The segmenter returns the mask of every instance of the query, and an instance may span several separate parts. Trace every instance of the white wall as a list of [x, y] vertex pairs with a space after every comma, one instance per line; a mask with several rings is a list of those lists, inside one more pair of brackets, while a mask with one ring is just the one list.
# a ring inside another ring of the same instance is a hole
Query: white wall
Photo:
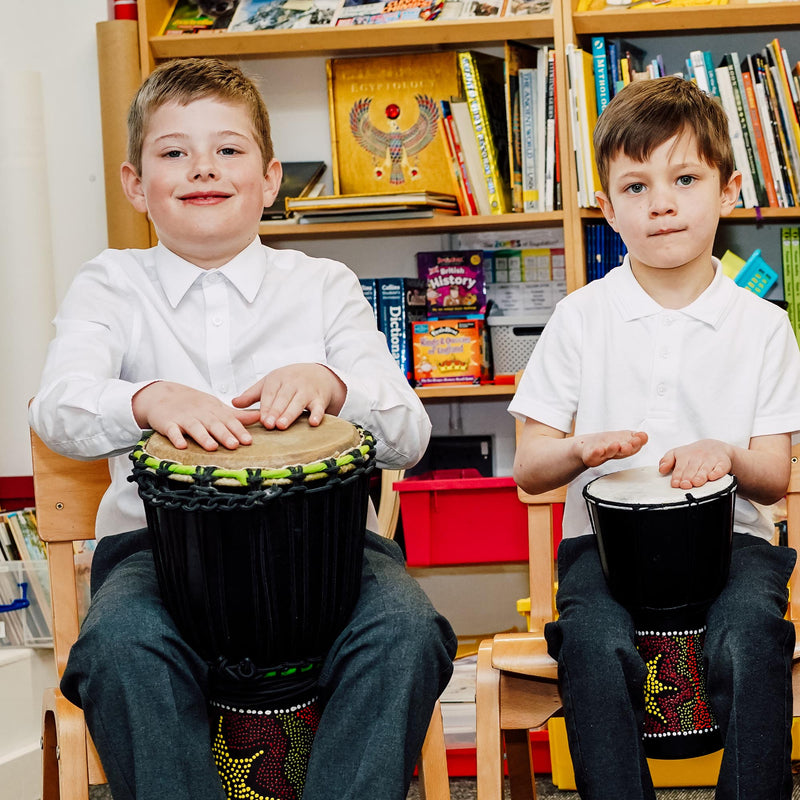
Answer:
[[[3, 310], [0, 332], [5, 340], [0, 352], [0, 412], [3, 416], [0, 476], [31, 474], [26, 413], [27, 400], [36, 392], [47, 340], [51, 337], [49, 322], [59, 301], [79, 266], [106, 246], [105, 208], [95, 34], [95, 24], [108, 18], [107, 0], [71, 0], [63, 5], [55, 0], [27, 0], [23, 3], [0, 0], [5, 25], [0, 26], [0, 78], [7, 90], [0, 108], [0, 127], [9, 134], [13, 152], [0, 155], [0, 186], [14, 216], [12, 229], [3, 228], [4, 244], [17, 238], [16, 247], [0, 246], [0, 303]], [[25, 169], [37, 173], [37, 164], [24, 164], [24, 148], [38, 143], [15, 141], [14, 129], [19, 117], [19, 104], [7, 100], [15, 85], [34, 85], [40, 80], [41, 139], [45, 170], [39, 170], [43, 175], [46, 199], [26, 198], [31, 202], [17, 203], [14, 198], [31, 183], [25, 179]], [[33, 274], [24, 254], [29, 249], [50, 264]]]

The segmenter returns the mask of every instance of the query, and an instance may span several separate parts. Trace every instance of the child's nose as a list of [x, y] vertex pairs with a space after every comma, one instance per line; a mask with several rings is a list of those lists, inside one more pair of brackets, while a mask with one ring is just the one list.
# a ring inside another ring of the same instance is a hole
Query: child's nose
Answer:
[[666, 187], [661, 189], [652, 189], [649, 196], [650, 202], [650, 212], [651, 216], [657, 216], [674, 213], [676, 208], [674, 196], [671, 190]]
[[195, 180], [212, 178], [216, 177], [217, 169], [214, 159], [210, 156], [205, 154], [197, 154], [190, 165], [190, 170]]

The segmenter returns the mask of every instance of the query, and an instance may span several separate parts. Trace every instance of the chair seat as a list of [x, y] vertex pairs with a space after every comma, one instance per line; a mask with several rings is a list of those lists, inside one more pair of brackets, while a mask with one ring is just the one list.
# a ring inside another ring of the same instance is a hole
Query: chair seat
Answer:
[[557, 681], [557, 663], [548, 655], [546, 643], [541, 634], [535, 633], [512, 633], [496, 635], [493, 640], [491, 664], [494, 668], [500, 671]]

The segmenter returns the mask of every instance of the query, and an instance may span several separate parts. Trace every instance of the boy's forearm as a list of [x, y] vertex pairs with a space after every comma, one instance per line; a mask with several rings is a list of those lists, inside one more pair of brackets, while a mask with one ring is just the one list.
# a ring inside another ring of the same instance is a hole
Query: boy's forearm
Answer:
[[754, 437], [751, 441], [749, 448], [732, 447], [731, 464], [731, 473], [736, 476], [738, 493], [749, 500], [765, 505], [770, 505], [780, 500], [787, 491], [791, 470], [791, 438], [788, 434]]
[[517, 485], [529, 494], [539, 494], [569, 483], [587, 468], [576, 453], [573, 440], [564, 438], [564, 433], [560, 436], [529, 431], [521, 437], [517, 450], [514, 465], [514, 477]]

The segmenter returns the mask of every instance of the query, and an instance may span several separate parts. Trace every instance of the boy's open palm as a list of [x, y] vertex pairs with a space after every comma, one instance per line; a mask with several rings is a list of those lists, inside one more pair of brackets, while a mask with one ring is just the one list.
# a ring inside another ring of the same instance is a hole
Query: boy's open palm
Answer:
[[659, 470], [663, 475], [672, 472], [671, 486], [686, 489], [702, 486], [707, 482], [717, 480], [730, 472], [732, 468], [731, 447], [720, 440], [705, 439], [687, 445], [671, 449], [662, 458], [659, 463]]
[[647, 434], [641, 431], [629, 431], [616, 431], [587, 434], [574, 437], [572, 443], [581, 462], [587, 467], [596, 467], [609, 460], [626, 458], [639, 452], [647, 441]]
[[333, 371], [322, 365], [314, 363], [291, 364], [274, 370], [233, 400], [235, 408], [245, 408], [256, 403], [260, 404], [260, 413], [256, 412], [265, 428], [285, 430], [307, 409], [309, 413], [309, 423], [313, 426], [320, 424], [325, 413], [336, 415], [341, 409], [346, 398], [346, 387]]
[[157, 381], [145, 387], [135, 394], [132, 401], [132, 407], [135, 419], [142, 429], [152, 429], [167, 437], [177, 449], [186, 449], [186, 434], [206, 450], [213, 451], [221, 444], [228, 449], [235, 449], [241, 444], [249, 444], [253, 439], [244, 426], [256, 423], [259, 418], [258, 410], [244, 410], [233, 408], [212, 395], [180, 384], [166, 381]]

